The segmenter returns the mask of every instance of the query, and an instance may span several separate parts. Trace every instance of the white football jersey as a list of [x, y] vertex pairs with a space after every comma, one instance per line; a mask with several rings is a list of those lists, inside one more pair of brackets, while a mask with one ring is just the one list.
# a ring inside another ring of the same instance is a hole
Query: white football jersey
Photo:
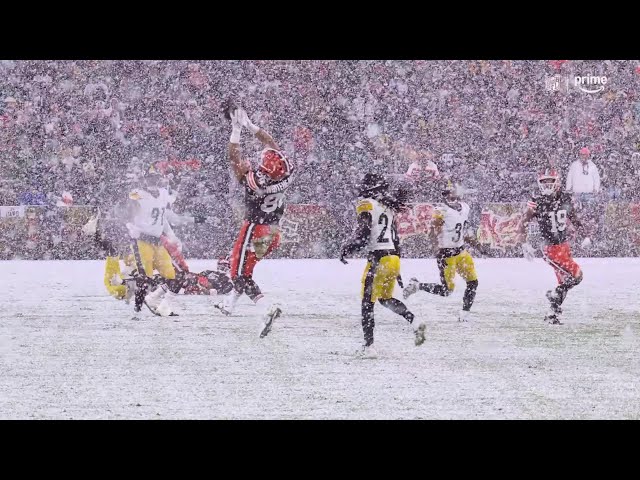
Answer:
[[138, 238], [140, 233], [155, 237], [160, 237], [164, 230], [164, 224], [167, 222], [166, 213], [170, 199], [170, 195], [166, 189], [160, 188], [157, 198], [146, 191], [141, 189], [135, 189], [129, 194], [129, 198], [137, 201], [140, 207], [132, 222], [127, 224], [130, 233], [133, 238]]
[[395, 250], [394, 239], [398, 239], [396, 228], [394, 221], [395, 213], [392, 209], [371, 198], [368, 198], [359, 200], [356, 209], [358, 215], [363, 212], [369, 212], [372, 217], [371, 231], [367, 249], [368, 251], [385, 250]]
[[462, 210], [459, 211], [445, 204], [442, 204], [436, 207], [433, 214], [433, 218], [441, 218], [444, 222], [440, 235], [438, 237], [438, 248], [457, 248], [464, 245], [464, 238], [470, 209], [469, 205], [463, 202], [459, 202]]

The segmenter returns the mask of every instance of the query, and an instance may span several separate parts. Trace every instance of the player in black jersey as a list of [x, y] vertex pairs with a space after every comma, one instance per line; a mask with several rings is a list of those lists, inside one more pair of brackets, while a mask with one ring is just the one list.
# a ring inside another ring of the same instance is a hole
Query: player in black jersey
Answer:
[[[529, 201], [520, 226], [520, 233], [526, 239], [526, 229], [531, 220], [536, 219], [538, 223], [540, 234], [543, 240], [543, 259], [554, 268], [558, 282], [556, 289], [548, 291], [546, 295], [552, 309], [544, 319], [552, 324], [560, 324], [561, 306], [565, 299], [568, 291], [582, 281], [583, 275], [580, 266], [573, 260], [567, 236], [567, 227], [570, 222], [584, 238], [582, 244], [583, 248], [588, 248], [592, 242], [585, 233], [585, 229], [577, 215], [576, 209], [570, 194], [561, 190], [559, 175], [554, 169], [547, 169], [538, 178], [540, 193]], [[523, 243], [523, 250], [527, 259], [532, 259], [534, 255], [533, 249], [529, 243]]]
[[[253, 271], [256, 263], [279, 247], [280, 239], [279, 222], [285, 210], [284, 195], [290, 184], [293, 167], [271, 136], [267, 132], [253, 124], [244, 110], [240, 108], [234, 108], [227, 112], [233, 126], [229, 146], [229, 156], [234, 174], [245, 190], [245, 218], [238, 237], [233, 246], [231, 257], [231, 276], [235, 288], [225, 299], [224, 303], [218, 306], [223, 313], [230, 314], [240, 296], [245, 293], [256, 303], [263, 298], [260, 288], [253, 279]], [[242, 128], [248, 128], [266, 147], [261, 153], [256, 169], [247, 160], [243, 159], [239, 144]], [[259, 337], [264, 337], [270, 331], [273, 320], [281, 314], [281, 309], [276, 305], [271, 305], [266, 308]]]

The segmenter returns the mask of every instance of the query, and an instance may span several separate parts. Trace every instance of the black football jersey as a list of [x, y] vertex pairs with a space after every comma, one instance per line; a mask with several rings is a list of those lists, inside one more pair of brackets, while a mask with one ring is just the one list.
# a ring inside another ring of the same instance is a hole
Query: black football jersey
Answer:
[[246, 208], [245, 219], [252, 223], [263, 224], [278, 224], [285, 210], [285, 192], [290, 184], [291, 179], [290, 175], [279, 181], [275, 181], [260, 172], [249, 171], [246, 176], [242, 179], [245, 189], [245, 206]]
[[567, 231], [568, 221], [576, 223], [576, 212], [572, 197], [569, 193], [564, 192], [560, 192], [553, 195], [538, 195], [528, 202], [528, 208], [533, 211], [534, 215], [538, 222], [540, 234], [544, 241], [548, 244], [559, 244], [567, 242]]

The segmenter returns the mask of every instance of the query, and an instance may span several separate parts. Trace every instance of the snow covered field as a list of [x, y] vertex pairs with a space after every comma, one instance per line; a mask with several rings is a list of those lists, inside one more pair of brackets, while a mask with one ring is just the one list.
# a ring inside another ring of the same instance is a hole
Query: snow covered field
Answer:
[[[443, 299], [420, 291], [407, 302], [411, 309], [428, 322], [427, 342], [415, 348], [410, 327], [400, 318], [377, 305], [376, 345], [380, 356], [377, 360], [359, 360], [352, 355], [361, 342], [359, 283], [364, 261], [354, 261], [345, 267], [337, 260], [266, 260], [256, 268], [256, 278], [265, 293], [282, 304], [284, 312], [267, 338], [259, 340], [253, 306], [244, 298], [235, 317], [223, 317], [212, 308], [212, 298], [181, 296], [176, 303], [180, 318], [158, 318], [145, 311], [134, 318], [132, 307], [109, 297], [102, 283], [103, 261], [0, 261], [0, 418], [97, 418], [101, 419], [242, 418], [472, 419], [481, 418], [640, 418], [640, 259], [581, 259], [585, 281], [568, 294], [563, 326], [550, 326], [541, 321], [548, 305], [543, 294], [555, 284], [552, 270], [540, 260], [530, 263], [522, 259], [476, 260], [479, 277], [474, 319], [466, 325], [456, 321], [465, 282], [458, 280], [454, 296]], [[435, 260], [403, 260], [403, 278], [417, 276], [423, 281], [438, 281]], [[191, 261], [193, 271], [212, 267], [215, 262]]]

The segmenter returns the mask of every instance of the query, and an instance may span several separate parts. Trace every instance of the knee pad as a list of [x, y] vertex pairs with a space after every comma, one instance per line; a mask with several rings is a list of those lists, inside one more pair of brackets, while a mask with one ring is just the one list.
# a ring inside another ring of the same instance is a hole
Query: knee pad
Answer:
[[576, 286], [582, 282], [583, 278], [582, 271], [578, 277], [571, 277], [567, 280], [563, 283], [565, 283], [567, 287], [571, 288], [575, 286]]
[[475, 280], [467, 282], [467, 289], [475, 291], [477, 288], [478, 284], [478, 280]]
[[450, 296], [453, 292], [455, 287], [453, 286], [450, 288], [448, 284], [444, 283], [442, 285], [441, 295], [445, 297], [446, 297]]

